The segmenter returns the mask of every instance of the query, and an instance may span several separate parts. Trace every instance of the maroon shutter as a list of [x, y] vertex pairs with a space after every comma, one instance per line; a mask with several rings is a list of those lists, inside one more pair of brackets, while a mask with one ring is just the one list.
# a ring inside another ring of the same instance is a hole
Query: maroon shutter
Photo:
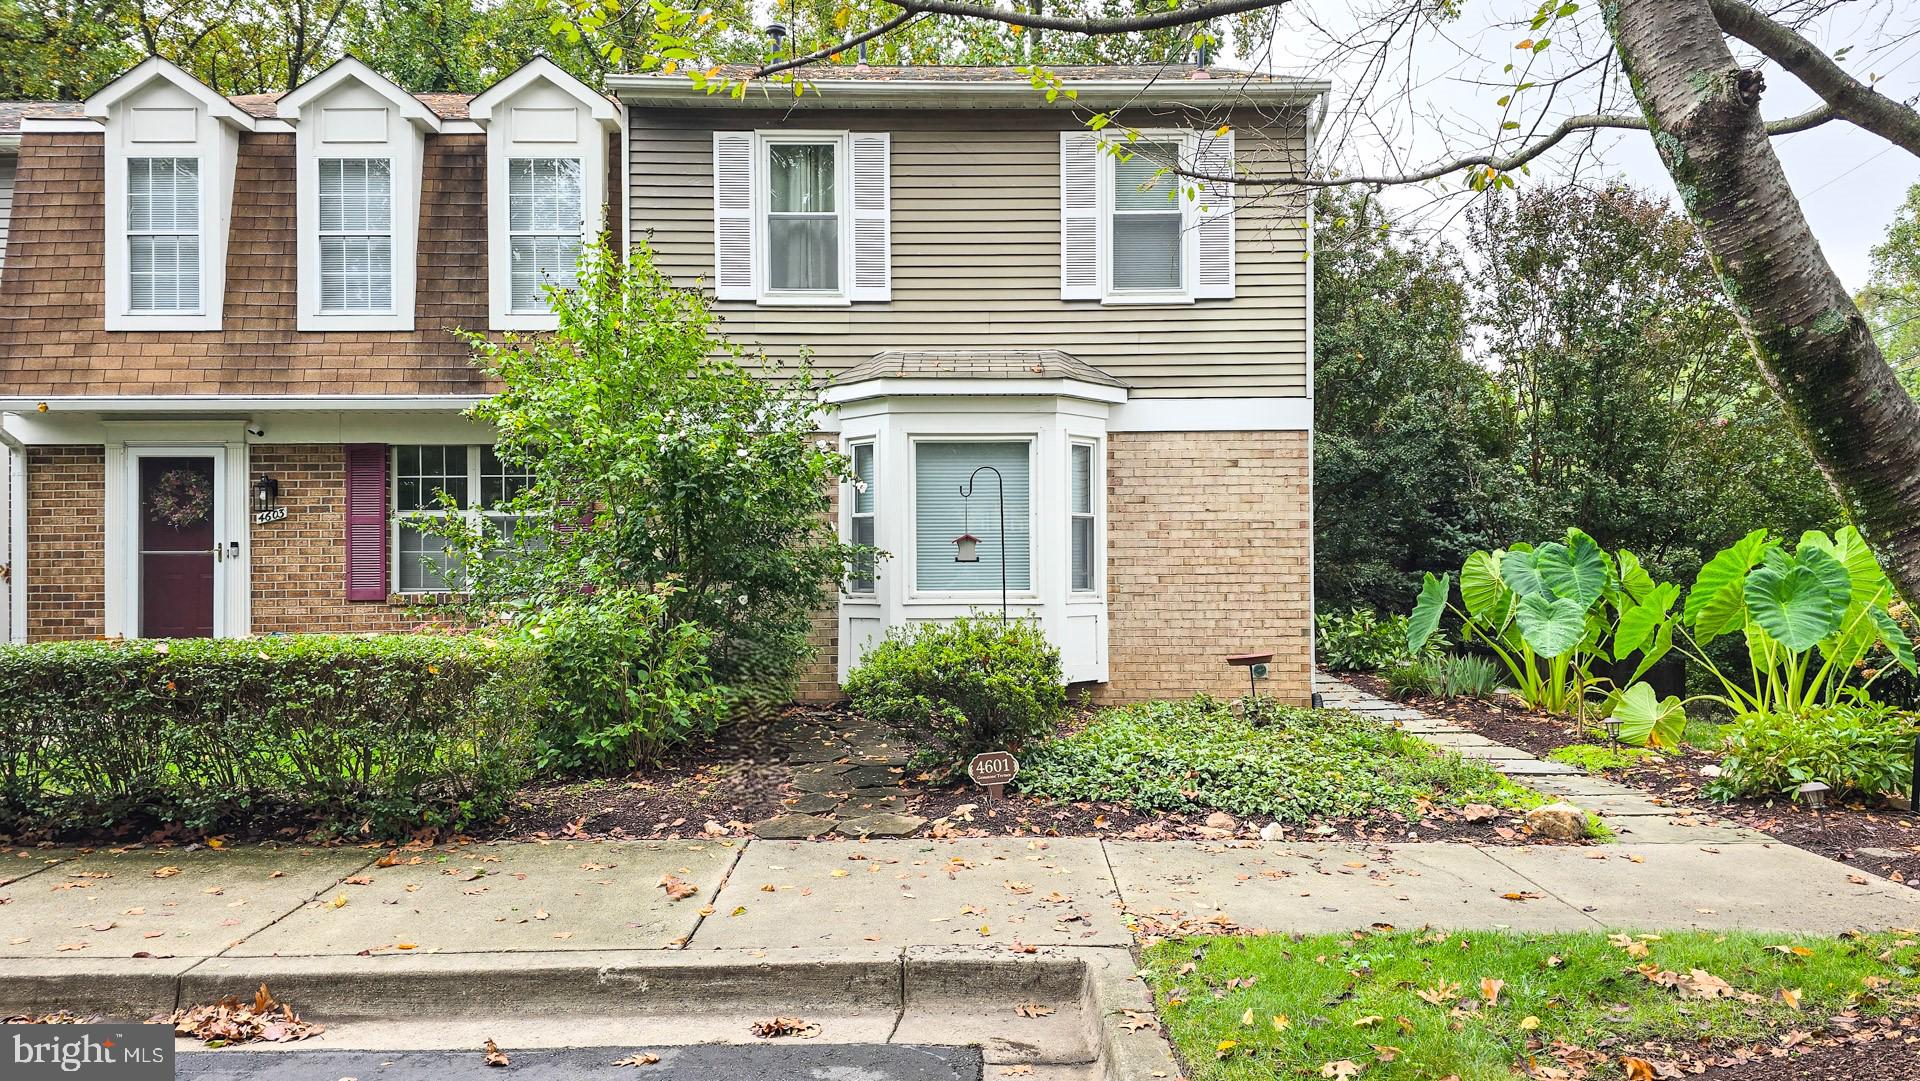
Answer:
[[383, 444], [345, 445], [346, 499], [346, 586], [348, 601], [383, 601], [388, 597], [387, 464], [387, 446]]

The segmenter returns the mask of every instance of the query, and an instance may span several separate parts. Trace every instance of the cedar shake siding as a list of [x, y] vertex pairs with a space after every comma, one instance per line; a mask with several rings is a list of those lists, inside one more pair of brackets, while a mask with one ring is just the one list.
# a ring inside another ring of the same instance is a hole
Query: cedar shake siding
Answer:
[[[729, 337], [788, 362], [809, 348], [817, 365], [834, 372], [851, 368], [884, 349], [1059, 348], [1130, 384], [1132, 398], [1215, 396], [1307, 396], [1308, 304], [1304, 198], [1241, 186], [1236, 205], [1236, 297], [1175, 305], [1123, 305], [1061, 300], [1060, 132], [1078, 126], [1067, 110], [882, 111], [814, 109], [801, 114], [722, 107], [675, 109], [634, 106], [629, 113], [631, 172], [629, 207], [636, 241], [650, 239], [658, 264], [683, 284], [711, 283], [714, 272], [713, 131], [791, 128], [891, 133], [891, 300], [840, 307], [758, 307], [748, 302], [719, 302]], [[1305, 153], [1300, 112], [1281, 110], [1266, 116], [1236, 114], [1237, 152], [1243, 168], [1272, 172]], [[1170, 118], [1135, 117], [1135, 123], [1174, 123]]]
[[485, 135], [459, 134], [428, 138], [423, 169], [415, 331], [296, 332], [296, 252], [294, 135], [269, 133], [242, 135], [236, 172], [223, 330], [107, 332], [104, 328], [104, 157], [101, 135], [28, 132], [22, 138], [6, 273], [0, 277], [0, 382], [15, 396], [142, 395], [480, 394], [489, 391], [453, 330], [488, 327]]
[[101, 496], [105, 475], [104, 449], [99, 446], [37, 446], [27, 450], [27, 635], [29, 641], [95, 638], [105, 633], [104, 505]]

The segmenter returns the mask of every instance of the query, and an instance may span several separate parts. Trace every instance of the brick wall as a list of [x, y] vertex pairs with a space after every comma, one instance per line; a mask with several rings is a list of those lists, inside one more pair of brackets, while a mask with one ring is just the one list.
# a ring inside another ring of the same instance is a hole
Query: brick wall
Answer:
[[1203, 691], [1225, 696], [1246, 693], [1245, 670], [1229, 668], [1222, 659], [1228, 654], [1273, 651], [1272, 675], [1260, 692], [1303, 705], [1311, 694], [1311, 603], [1310, 456], [1305, 432], [1208, 432], [1204, 433], [1116, 433], [1109, 437], [1108, 555], [1111, 681], [1096, 694], [1100, 702], [1176, 698]]
[[409, 630], [420, 622], [406, 603], [347, 602], [345, 591], [345, 489], [344, 450], [337, 444], [253, 445], [249, 484], [263, 475], [275, 477], [279, 485], [279, 503], [290, 511], [283, 521], [251, 526], [252, 627], [255, 634], [310, 632], [350, 633]]
[[471, 394], [490, 389], [470, 364], [468, 348], [450, 333], [455, 327], [484, 328], [488, 322], [485, 216], [485, 136], [447, 135], [428, 138], [424, 163], [414, 332], [296, 332], [295, 136], [281, 132], [241, 136], [228, 255], [224, 330], [201, 332], [107, 332], [104, 328], [104, 154], [101, 135], [32, 132], [22, 137], [5, 277], [0, 278], [0, 383], [17, 395], [123, 394]]
[[27, 634], [30, 641], [100, 637], [104, 632], [104, 449], [97, 446], [46, 446], [27, 449]]

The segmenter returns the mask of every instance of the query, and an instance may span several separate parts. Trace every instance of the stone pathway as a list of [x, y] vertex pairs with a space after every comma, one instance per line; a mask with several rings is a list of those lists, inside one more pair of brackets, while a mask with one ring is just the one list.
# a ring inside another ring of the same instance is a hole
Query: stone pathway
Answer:
[[844, 726], [809, 723], [787, 727], [773, 735], [772, 756], [791, 768], [791, 785], [796, 794], [787, 801], [787, 812], [750, 825], [754, 835], [767, 840], [806, 840], [833, 833], [852, 838], [907, 836], [925, 824], [926, 818], [907, 813], [909, 800], [919, 794], [906, 767], [913, 748], [901, 740], [899, 733], [877, 724], [850, 717]]
[[1526, 787], [1577, 806], [1600, 817], [1623, 843], [1779, 843], [1772, 837], [1690, 808], [1670, 806], [1642, 789], [1586, 774], [1571, 765], [1539, 759], [1528, 751], [1498, 743], [1464, 727], [1378, 697], [1323, 673], [1316, 673], [1314, 687], [1326, 707], [1353, 711], [1388, 723], [1467, 758], [1478, 760]]

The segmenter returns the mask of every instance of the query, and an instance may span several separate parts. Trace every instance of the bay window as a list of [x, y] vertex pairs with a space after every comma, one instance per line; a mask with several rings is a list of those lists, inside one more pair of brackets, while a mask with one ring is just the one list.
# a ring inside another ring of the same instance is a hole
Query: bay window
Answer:
[[[1003, 558], [1008, 590], [1022, 593], [1032, 589], [1029, 502], [1030, 441], [915, 442], [915, 515], [914, 520], [915, 588], [923, 592], [999, 592]], [[978, 538], [978, 562], [955, 562], [955, 539], [967, 533]], [[1005, 492], [1004, 537], [1000, 517], [1000, 487], [992, 470], [997, 470]], [[960, 493], [972, 480], [970, 499]]]
[[1088, 592], [1096, 589], [1095, 569], [1096, 545], [1094, 443], [1075, 441], [1070, 444], [1071, 473], [1069, 483], [1070, 505], [1070, 565], [1071, 591]]
[[[876, 543], [875, 515], [878, 495], [873, 442], [863, 442], [850, 446], [854, 477], [851, 497], [849, 539], [850, 543], [872, 546]], [[848, 589], [851, 594], [870, 594], [874, 592], [876, 583], [874, 557], [870, 554], [856, 558], [850, 574]]]

